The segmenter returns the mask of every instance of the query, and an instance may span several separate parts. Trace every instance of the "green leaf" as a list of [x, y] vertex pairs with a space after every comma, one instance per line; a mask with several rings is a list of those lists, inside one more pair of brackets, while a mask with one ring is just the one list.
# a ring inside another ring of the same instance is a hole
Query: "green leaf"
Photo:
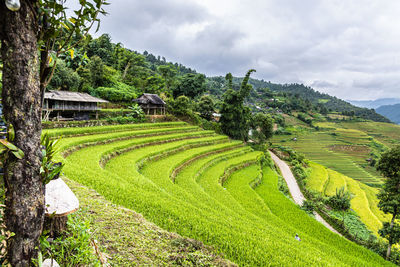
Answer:
[[0, 139], [0, 143], [5, 147], [11, 150], [17, 151], [19, 149], [16, 146], [6, 140], [2, 139]]
[[17, 151], [11, 151], [15, 156], [16, 157], [19, 159], [22, 159], [24, 156], [24, 152], [22, 150], [18, 149]]

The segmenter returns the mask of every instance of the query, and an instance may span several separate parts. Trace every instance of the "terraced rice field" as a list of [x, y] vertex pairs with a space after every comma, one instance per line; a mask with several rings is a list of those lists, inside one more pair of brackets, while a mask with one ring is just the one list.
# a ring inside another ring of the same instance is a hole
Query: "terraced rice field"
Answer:
[[352, 122], [353, 123], [347, 122], [340, 122], [340, 127], [348, 129], [354, 129], [365, 132], [367, 134], [373, 137], [388, 147], [392, 147], [396, 145], [400, 144], [400, 125], [386, 123], [374, 122], [356, 122], [358, 123]]
[[[240, 142], [230, 140], [226, 137], [181, 123], [167, 123], [165, 124], [143, 124], [135, 126], [123, 126], [112, 128], [102, 127], [49, 130], [48, 134], [68, 136], [61, 140], [62, 153], [58, 156], [66, 163], [64, 172], [67, 177], [94, 189], [111, 201], [141, 213], [149, 220], [168, 230], [196, 239], [213, 246], [231, 260], [242, 266], [385, 266], [390, 264], [377, 255], [333, 233], [309, 216], [278, 190], [278, 176], [271, 168], [260, 164], [263, 154], [252, 150]], [[294, 239], [296, 232], [302, 239], [301, 243]]]
[[[326, 167], [369, 185], [377, 187], [382, 183], [381, 178], [376, 172], [364, 167], [363, 166], [369, 156], [369, 152], [368, 147], [371, 142], [371, 137], [360, 131], [352, 129], [335, 129], [335, 130], [320, 132], [304, 132], [295, 136], [292, 135], [274, 136], [272, 141], [276, 145], [288, 146], [304, 154], [309, 159]], [[292, 140], [296, 136], [296, 141]]]
[[335, 171], [326, 168], [322, 165], [310, 162], [311, 172], [309, 177], [307, 180], [307, 186], [311, 189], [321, 193], [327, 196], [331, 196], [335, 194], [337, 188], [344, 187], [352, 194], [351, 207], [360, 217], [361, 221], [375, 234], [377, 235], [379, 230], [382, 226], [382, 221], [388, 221], [390, 218], [377, 208], [378, 201], [376, 194], [378, 193], [378, 189], [369, 186], [355, 180]]

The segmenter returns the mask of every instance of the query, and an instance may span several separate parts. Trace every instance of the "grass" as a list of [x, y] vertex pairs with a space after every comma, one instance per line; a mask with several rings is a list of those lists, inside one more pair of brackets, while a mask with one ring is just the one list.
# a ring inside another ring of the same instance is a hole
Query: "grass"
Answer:
[[[319, 131], [304, 131], [289, 135], [274, 136], [273, 143], [277, 145], [282, 145], [291, 147], [297, 151], [303, 153], [309, 159], [316, 163], [320, 164], [326, 168], [328, 173], [328, 178], [322, 174], [321, 168], [313, 165], [313, 171], [308, 181], [309, 188], [320, 192], [328, 196], [335, 194], [336, 189], [344, 185], [355, 196], [352, 201], [352, 207], [358, 214], [367, 227], [376, 234], [383, 221], [389, 220], [377, 207], [378, 201], [376, 197], [378, 190], [382, 183], [382, 177], [367, 161], [373, 154], [378, 155], [388, 148], [400, 143], [400, 126], [388, 123], [368, 122], [342, 122], [318, 122], [314, 124], [319, 127]], [[302, 124], [297, 124], [295, 120], [289, 121], [289, 127], [298, 127]], [[292, 140], [296, 137], [297, 141]]]
[[50, 137], [57, 137], [62, 136], [64, 137], [80, 135], [85, 135], [103, 133], [107, 133], [123, 131], [130, 130], [144, 129], [166, 127], [171, 127], [184, 126], [188, 124], [181, 122], [169, 122], [167, 123], [147, 123], [133, 124], [113, 125], [103, 126], [85, 127], [67, 128], [63, 128], [49, 129], [43, 130], [43, 134], [47, 134]]
[[112, 266], [144, 266], [142, 265], [163, 266], [193, 265], [202, 266], [233, 266], [233, 263], [226, 260], [212, 248], [192, 239], [185, 238], [175, 233], [168, 232], [149, 222], [141, 215], [133, 211], [114, 204], [107, 200], [95, 191], [81, 185], [64, 177], [68, 185], [79, 199], [81, 212], [90, 223], [90, 227], [92, 231], [92, 239], [98, 241], [98, 246], [102, 249], [103, 259], [107, 259], [108, 263]]
[[325, 192], [325, 185], [329, 183], [329, 178], [327, 170], [321, 165], [311, 162], [309, 163], [311, 170], [311, 171], [307, 180], [307, 186], [311, 189], [315, 191], [321, 192]]
[[361, 135], [357, 135], [358, 131], [350, 131], [336, 130], [333, 132], [306, 132], [295, 137], [298, 139], [293, 141], [293, 136], [275, 136], [272, 140], [274, 144], [287, 146], [291, 147], [297, 151], [303, 153], [306, 157], [315, 162], [323, 165], [328, 168], [332, 169], [345, 175], [367, 184], [373, 184], [377, 186], [381, 185], [381, 176], [376, 176], [376, 172], [368, 172], [368, 169], [363, 168], [360, 163], [360, 157], [362, 157], [361, 161], [363, 161], [370, 156], [362, 151], [352, 151], [359, 154], [358, 158], [351, 154], [345, 153], [336, 149], [332, 149], [332, 147], [342, 147], [347, 146], [350, 144], [359, 146], [363, 146], [371, 142], [367, 136]]
[[327, 169], [327, 170], [329, 177], [329, 182], [326, 187], [325, 190], [324, 194], [327, 196], [331, 196], [336, 194], [336, 189], [343, 187], [347, 190], [347, 186], [345, 177], [341, 174], [337, 172], [330, 169]]
[[[82, 147], [72, 151], [65, 160], [66, 164], [64, 171], [66, 176], [71, 179], [94, 189], [114, 204], [123, 206], [141, 213], [149, 220], [169, 231], [176, 232], [182, 236], [193, 238], [214, 247], [217, 253], [222, 253], [231, 260], [241, 265], [252, 266], [283, 265], [288, 266], [320, 265], [325, 266], [375, 266], [392, 265], [375, 254], [346, 240], [330, 231], [303, 212], [278, 190], [278, 176], [268, 167], [260, 167], [259, 160], [262, 154], [242, 145], [238, 142], [230, 142], [227, 137], [193, 132], [158, 132], [157, 136], [144, 134], [130, 135], [131, 139], [121, 140], [117, 133], [106, 134], [99, 128], [97, 133], [90, 131], [93, 135], [66, 138], [62, 140], [62, 147], [70, 149], [75, 143]], [[112, 230], [117, 237], [112, 241], [134, 246], [125, 234]], [[118, 229], [124, 228], [125, 219], [114, 223]], [[127, 256], [120, 248], [117, 253], [122, 261]], [[109, 155], [115, 155], [108, 158], [103, 167], [99, 164], [101, 159]], [[294, 239], [295, 233], [299, 233], [303, 241], [300, 243]], [[179, 167], [173, 182], [170, 174]], [[192, 139], [179, 139], [191, 135]], [[225, 177], [225, 182], [221, 185], [221, 177]], [[160, 124], [159, 128], [171, 129]], [[160, 265], [169, 263], [160, 261]]]
[[[326, 196], [333, 196], [338, 188], [343, 187], [350, 192], [352, 196], [351, 205], [351, 209], [357, 213], [361, 220], [373, 233], [377, 235], [378, 231], [382, 226], [382, 222], [388, 220], [377, 207], [378, 202], [376, 197], [377, 189], [368, 186], [333, 170], [327, 169], [326, 170], [322, 165], [310, 162], [311, 174], [319, 173], [321, 175], [316, 178], [310, 175], [311, 185], [315, 185], [312, 188], [308, 179], [307, 184], [308, 187], [321, 193]], [[328, 180], [325, 176], [329, 176]], [[321, 170], [325, 169], [325, 172]], [[321, 178], [322, 175], [325, 178]]]

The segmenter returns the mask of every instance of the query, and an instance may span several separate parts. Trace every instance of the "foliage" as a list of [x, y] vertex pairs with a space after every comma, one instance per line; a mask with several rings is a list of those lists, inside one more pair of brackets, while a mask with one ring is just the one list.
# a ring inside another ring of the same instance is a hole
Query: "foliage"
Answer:
[[116, 102], [129, 102], [136, 98], [137, 96], [137, 90], [133, 87], [120, 82], [115, 85], [115, 87], [103, 87], [91, 88], [89, 89], [89, 93], [94, 96], [111, 101]]
[[301, 208], [303, 210], [307, 212], [307, 213], [312, 215], [313, 214], [316, 207], [315, 203], [311, 200], [305, 200], [302, 205]]
[[248, 140], [248, 136], [249, 128], [250, 112], [249, 108], [244, 106], [243, 103], [245, 99], [250, 93], [251, 87], [248, 83], [251, 73], [256, 70], [250, 69], [247, 73], [241, 84], [239, 91], [233, 91], [232, 76], [229, 72], [226, 76], [226, 78], [228, 89], [223, 96], [224, 98], [221, 110], [220, 112], [221, 114], [220, 122], [223, 133], [234, 139], [246, 141]]
[[41, 23], [38, 35], [39, 46], [41, 51], [40, 74], [41, 87], [43, 91], [50, 81], [55, 68], [57, 58], [68, 51], [73, 59], [74, 53], [73, 48], [79, 44], [89, 32], [93, 25], [97, 24], [97, 29], [99, 26], [99, 21], [98, 14], [106, 14], [103, 6], [109, 4], [103, 0], [81, 0], [79, 9], [75, 10], [70, 18], [67, 16], [65, 3], [52, 0], [39, 0], [38, 11], [38, 18]]
[[210, 121], [212, 118], [212, 116], [215, 111], [215, 107], [213, 99], [208, 95], [203, 95], [200, 99], [198, 103], [198, 107], [197, 110], [200, 114], [201, 117], [205, 119]]
[[64, 164], [60, 162], [57, 163], [53, 161], [54, 157], [58, 151], [58, 144], [61, 138], [56, 139], [52, 141], [47, 134], [43, 134], [41, 138], [42, 154], [42, 159], [40, 171], [42, 178], [43, 183], [46, 184], [52, 180], [58, 178], [61, 171], [64, 166]]
[[95, 87], [103, 86], [104, 84], [103, 80], [104, 74], [104, 66], [103, 62], [101, 58], [97, 56], [93, 56], [91, 59], [89, 65], [88, 63], [88, 68], [90, 72], [90, 82], [91, 86]]
[[388, 213], [392, 215], [392, 219], [390, 223], [386, 222], [383, 224], [383, 228], [379, 229], [379, 234], [383, 237], [388, 239], [389, 243], [386, 257], [389, 258], [392, 244], [397, 244], [400, 240], [400, 225], [396, 220], [398, 215], [400, 211], [400, 190], [399, 186], [400, 182], [400, 146], [398, 146], [384, 153], [379, 161], [377, 168], [384, 176], [386, 178], [383, 187], [378, 195], [379, 202], [378, 206], [384, 213]]
[[130, 113], [127, 114], [128, 117], [130, 117], [143, 120], [145, 117], [145, 115], [143, 111], [140, 106], [136, 103], [135, 103], [129, 107]]
[[175, 100], [171, 99], [170, 98], [168, 102], [167, 100], [168, 108], [169, 112], [170, 112], [177, 115], [189, 115], [187, 114], [191, 113], [191, 102], [189, 98], [183, 95], [178, 97]]
[[379, 231], [379, 235], [384, 238], [388, 240], [389, 240], [389, 244], [396, 244], [400, 242], [400, 225], [398, 224], [390, 225], [392, 224], [388, 222], [384, 222], [383, 225], [383, 226]]
[[[193, 238], [214, 246], [228, 258], [239, 264], [261, 266], [269, 264], [286, 265], [350, 265], [354, 266], [371, 265], [385, 265], [384, 261], [372, 253], [341, 238], [307, 215], [277, 190], [277, 176], [267, 165], [261, 169], [257, 161], [260, 157], [261, 152], [252, 152], [248, 146], [240, 146], [240, 142], [229, 142], [225, 136], [202, 135], [203, 131], [198, 131], [195, 138], [193, 129], [182, 133], [161, 133], [172, 128], [161, 125], [157, 129], [157, 135], [149, 136], [156, 129], [150, 129], [152, 125], [147, 125], [148, 129], [127, 129], [123, 132], [107, 133], [109, 129], [96, 129], [96, 134], [66, 138], [62, 140], [62, 147], [77, 146], [92, 145], [72, 153], [66, 159], [69, 163], [64, 171], [68, 177], [93, 188], [99, 193], [119, 204], [134, 209], [165, 229]], [[230, 167], [250, 161], [254, 161], [252, 165], [231, 173], [224, 185], [226, 189], [222, 188], [219, 180]], [[175, 179], [175, 184], [170, 181], [171, 165], [174, 169], [181, 168]], [[298, 248], [293, 237], [297, 231], [302, 238], [302, 248]], [[111, 154], [115, 156], [106, 162], [103, 169], [99, 164], [99, 159]], [[262, 175], [262, 181], [253, 189], [248, 185]], [[136, 137], [122, 140], [118, 138], [129, 135]], [[98, 140], [106, 140], [106, 143], [96, 143]], [[59, 134], [70, 129], [59, 130]]]
[[184, 75], [177, 80], [177, 84], [173, 87], [172, 92], [174, 97], [176, 98], [180, 96], [184, 95], [190, 98], [194, 98], [198, 96], [204, 92], [206, 88], [205, 87], [205, 75], [201, 74], [197, 74], [189, 73]]
[[273, 127], [274, 121], [270, 115], [268, 114], [256, 113], [251, 119], [252, 139], [258, 143], [260, 144], [265, 142], [267, 140], [272, 137], [273, 133]]
[[329, 206], [336, 210], [342, 211], [346, 211], [350, 209], [350, 206], [351, 196], [350, 192], [346, 191], [344, 187], [341, 187], [336, 189], [336, 194], [330, 197], [329, 198], [327, 202]]
[[47, 88], [49, 89], [47, 90], [58, 90], [77, 91], [79, 90], [81, 82], [81, 78], [78, 73], [67, 67], [65, 62], [63, 60], [59, 60], [55, 70], [55, 72], [51, 81]]
[[177, 74], [177, 70], [171, 63], [166, 65], [161, 65], [158, 67], [158, 71], [161, 75], [165, 82], [166, 90], [166, 92], [170, 93], [171, 89], [171, 87], [174, 83], [175, 80], [174, 79]]
[[[249, 99], [249, 103], [258, 103], [256, 104], [265, 108], [277, 108], [287, 113], [289, 113], [294, 110], [305, 112], [315, 111], [324, 114], [328, 112], [349, 112], [354, 111], [355, 116], [371, 120], [385, 122], [389, 122], [388, 119], [378, 114], [373, 109], [362, 108], [356, 107], [345, 101], [317, 91], [308, 86], [301, 84], [294, 83], [290, 84], [278, 84], [262, 80], [250, 79], [249, 82], [255, 88]], [[213, 86], [209, 90], [215, 95], [220, 96], [224, 94], [225, 90], [222, 76], [208, 78], [208, 84]], [[236, 78], [232, 79], [237, 83], [242, 81], [243, 78]], [[272, 101], [266, 101], [266, 99], [275, 99]]]
[[44, 258], [51, 258], [57, 261], [62, 266], [101, 266], [99, 261], [93, 252], [91, 235], [90, 230], [90, 221], [84, 219], [81, 212], [79, 212], [68, 216], [67, 227], [66, 231], [60, 236], [53, 240], [50, 240], [44, 231], [40, 239], [40, 247]]

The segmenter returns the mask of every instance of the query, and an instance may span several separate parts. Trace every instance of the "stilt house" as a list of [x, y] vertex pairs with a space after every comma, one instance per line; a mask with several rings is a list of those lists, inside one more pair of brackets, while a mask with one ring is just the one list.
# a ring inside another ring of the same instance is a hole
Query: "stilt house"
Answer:
[[96, 120], [98, 117], [98, 110], [100, 110], [97, 103], [104, 103], [108, 102], [108, 101], [92, 96], [86, 93], [73, 92], [67, 91], [61, 91], [53, 90], [45, 93], [43, 107], [43, 111], [44, 121], [55, 117], [59, 120], [60, 119], [88, 120], [91, 113], [96, 113]]
[[165, 107], [166, 103], [156, 94], [149, 94], [145, 93], [132, 101], [138, 103], [145, 113], [145, 114], [150, 115], [155, 115], [159, 114], [161, 115], [165, 115]]

